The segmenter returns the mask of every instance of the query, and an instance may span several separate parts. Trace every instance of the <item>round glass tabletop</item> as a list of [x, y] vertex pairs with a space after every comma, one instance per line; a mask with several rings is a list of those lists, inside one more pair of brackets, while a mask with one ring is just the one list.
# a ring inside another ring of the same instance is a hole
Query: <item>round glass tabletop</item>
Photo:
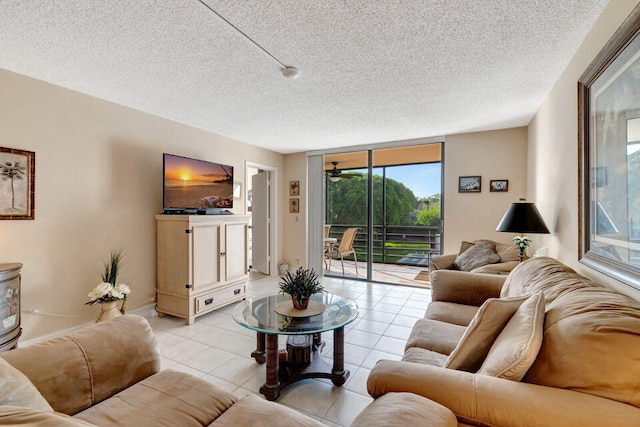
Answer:
[[308, 317], [291, 317], [278, 314], [275, 310], [279, 304], [291, 300], [290, 295], [276, 294], [271, 294], [253, 297], [238, 304], [233, 311], [233, 317], [236, 322], [249, 329], [267, 334], [295, 335], [300, 334], [309, 334], [328, 331], [345, 326], [357, 318], [358, 314], [357, 304], [349, 299], [330, 293], [324, 292], [312, 296], [310, 300], [325, 305], [325, 310], [320, 314]]

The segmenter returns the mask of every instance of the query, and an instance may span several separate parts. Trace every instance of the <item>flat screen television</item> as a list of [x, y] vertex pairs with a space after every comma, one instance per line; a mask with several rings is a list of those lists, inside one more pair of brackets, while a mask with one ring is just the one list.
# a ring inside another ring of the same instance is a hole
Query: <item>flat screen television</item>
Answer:
[[163, 153], [163, 173], [164, 177], [163, 194], [163, 207], [164, 213], [218, 213], [223, 210], [233, 208], [233, 167], [217, 163]]

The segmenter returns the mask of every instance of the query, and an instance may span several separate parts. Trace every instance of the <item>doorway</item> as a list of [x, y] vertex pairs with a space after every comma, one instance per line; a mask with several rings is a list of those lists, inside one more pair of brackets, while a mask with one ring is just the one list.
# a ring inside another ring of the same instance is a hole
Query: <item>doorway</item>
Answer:
[[276, 272], [275, 260], [276, 246], [275, 231], [276, 223], [275, 219], [276, 192], [271, 189], [276, 188], [277, 169], [269, 166], [250, 162], [246, 162], [246, 214], [250, 216], [249, 224], [248, 243], [250, 274], [250, 280], [257, 280]]
[[341, 248], [347, 252], [342, 260], [336, 258], [335, 247], [331, 262], [325, 259], [325, 275], [356, 278], [380, 282], [428, 287], [428, 266], [431, 256], [440, 255], [442, 236], [442, 148], [440, 142], [415, 146], [391, 148], [327, 155], [324, 159], [325, 183], [325, 224], [330, 233], [325, 241], [340, 243], [348, 229], [357, 228], [357, 233], [352, 248]]

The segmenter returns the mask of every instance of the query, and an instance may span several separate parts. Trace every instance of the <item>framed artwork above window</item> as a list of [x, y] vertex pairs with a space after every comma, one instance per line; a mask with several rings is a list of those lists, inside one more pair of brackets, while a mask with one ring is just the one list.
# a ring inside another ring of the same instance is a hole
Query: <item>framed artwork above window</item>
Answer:
[[580, 262], [632, 286], [640, 289], [640, 36], [640, 5], [631, 14], [595, 59], [578, 81], [579, 135], [580, 162], [579, 167], [580, 183], [580, 237], [579, 248]]

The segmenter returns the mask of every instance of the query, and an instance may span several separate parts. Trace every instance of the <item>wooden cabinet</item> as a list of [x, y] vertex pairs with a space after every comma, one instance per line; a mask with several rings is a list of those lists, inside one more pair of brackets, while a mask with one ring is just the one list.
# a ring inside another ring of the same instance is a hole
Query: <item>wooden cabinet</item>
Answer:
[[248, 255], [247, 251], [248, 215], [157, 215], [157, 308], [159, 315], [167, 314], [185, 318], [187, 324], [192, 324], [196, 317], [245, 298], [248, 275]]
[[10, 263], [8, 264], [0, 264], [0, 351], [4, 351], [17, 347], [21, 331], [20, 323], [21, 273], [22, 263]]

